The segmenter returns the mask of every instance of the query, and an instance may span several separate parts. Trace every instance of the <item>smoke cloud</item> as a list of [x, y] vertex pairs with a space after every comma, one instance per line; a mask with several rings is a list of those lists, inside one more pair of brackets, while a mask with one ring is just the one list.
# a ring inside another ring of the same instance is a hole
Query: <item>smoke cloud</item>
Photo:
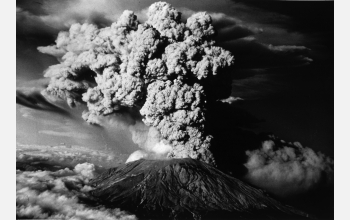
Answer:
[[259, 187], [263, 188], [276, 195], [281, 196], [290, 196], [300, 194], [320, 187], [324, 187], [333, 184], [334, 177], [334, 173], [333, 169], [334, 165], [334, 160], [319, 152], [315, 152], [311, 149], [307, 147], [303, 147], [299, 142], [291, 143], [286, 143], [278, 139], [273, 138], [269, 140], [264, 141], [260, 149], [245, 152], [248, 157], [248, 162], [244, 165], [248, 168], [248, 173], [245, 177], [246, 180]]
[[84, 184], [90, 179], [94, 177], [94, 164], [83, 163], [85, 164], [77, 164], [73, 171], [67, 168], [53, 172], [51, 171], [27, 171], [23, 172], [18, 170], [16, 172], [16, 218], [32, 218], [41, 219], [45, 218], [56, 219], [75, 219], [79, 220], [88, 219], [101, 219], [112, 220], [123, 219], [127, 220], [136, 219], [136, 217], [118, 209], [110, 209], [92, 206], [93, 201], [86, 193], [93, 189], [93, 188]]
[[129, 125], [129, 129], [132, 135], [132, 139], [142, 150], [135, 151], [127, 160], [126, 162], [130, 162], [135, 160], [143, 158], [156, 159], [166, 159], [168, 154], [172, 151], [172, 147], [166, 143], [168, 142], [161, 139], [161, 135], [159, 131], [155, 128], [146, 126], [143, 122], [138, 122], [133, 125]]
[[143, 158], [148, 158], [148, 153], [144, 152], [146, 151], [140, 150], [138, 150], [136, 151], [131, 154], [130, 155], [126, 161], [126, 163], [132, 162]]
[[[94, 116], [90, 118], [97, 124], [100, 125], [111, 135], [123, 131], [128, 131], [131, 135], [131, 139], [135, 145], [142, 149], [134, 152], [134, 156], [130, 155], [129, 158], [135, 158], [162, 159], [166, 159], [168, 154], [172, 151], [172, 148], [164, 138], [163, 140], [159, 131], [154, 127], [147, 126], [141, 119], [142, 118], [139, 112], [132, 109], [126, 109], [124, 108], [116, 113], [106, 116]], [[139, 155], [136, 158], [135, 155]], [[127, 162], [130, 162], [128, 158]]]
[[[206, 90], [213, 81], [218, 81], [217, 77], [222, 69], [233, 64], [234, 59], [230, 52], [214, 45], [214, 37], [215, 33], [210, 15], [204, 12], [197, 13], [189, 17], [186, 23], [181, 23], [181, 13], [166, 2], [157, 2], [150, 6], [147, 13], [148, 17], [145, 23], [140, 25], [133, 11], [124, 11], [118, 20], [109, 27], [99, 29], [95, 24], [73, 24], [67, 32], [60, 32], [56, 40], [56, 45], [37, 48], [41, 52], [55, 56], [61, 63], [50, 67], [45, 71], [45, 76], [51, 79], [46, 91], [68, 101], [69, 106], [74, 106], [80, 102], [87, 103], [89, 111], [83, 113], [83, 118], [88, 122], [94, 124], [99, 123], [98, 116], [105, 116], [119, 111], [126, 107], [138, 109], [145, 125], [155, 128], [159, 134], [156, 142], [151, 138], [143, 148], [150, 152], [161, 154], [167, 153], [167, 157], [189, 157], [211, 163], [215, 163], [214, 158], [210, 150], [212, 136], [206, 132], [204, 124], [207, 101], [212, 97]], [[154, 142], [152, 149], [148, 146], [150, 142]], [[168, 145], [172, 147], [170, 153]], [[154, 132], [150, 130], [147, 134]]]

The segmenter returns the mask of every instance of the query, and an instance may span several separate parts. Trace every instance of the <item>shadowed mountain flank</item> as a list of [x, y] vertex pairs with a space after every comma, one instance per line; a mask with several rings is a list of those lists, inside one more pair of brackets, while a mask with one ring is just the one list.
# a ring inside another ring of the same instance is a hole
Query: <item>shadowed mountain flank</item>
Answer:
[[225, 174], [208, 164], [188, 158], [184, 159], [158, 160], [146, 160], [142, 159], [108, 170], [89, 182], [90, 186], [97, 187], [90, 193], [108, 206], [121, 208], [135, 213], [142, 219], [230, 219], [306, 219], [310, 218], [310, 216], [289, 206], [284, 205], [270, 197], [263, 191], [252, 187], [235, 178]]

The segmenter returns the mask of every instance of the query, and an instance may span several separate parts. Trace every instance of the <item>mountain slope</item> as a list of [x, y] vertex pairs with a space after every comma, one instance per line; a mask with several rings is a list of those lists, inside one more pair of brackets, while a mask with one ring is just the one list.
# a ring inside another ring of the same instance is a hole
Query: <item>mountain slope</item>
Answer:
[[119, 167], [110, 169], [91, 181], [90, 184], [96, 188], [90, 194], [108, 206], [118, 207], [132, 212], [143, 218], [147, 218], [198, 219], [223, 219], [227, 218], [250, 219], [307, 219], [308, 215], [293, 208], [282, 204], [271, 198], [261, 190], [251, 187], [239, 180], [225, 174], [208, 164], [187, 158], [186, 159], [158, 160], [145, 160], [143, 159], [122, 165]]

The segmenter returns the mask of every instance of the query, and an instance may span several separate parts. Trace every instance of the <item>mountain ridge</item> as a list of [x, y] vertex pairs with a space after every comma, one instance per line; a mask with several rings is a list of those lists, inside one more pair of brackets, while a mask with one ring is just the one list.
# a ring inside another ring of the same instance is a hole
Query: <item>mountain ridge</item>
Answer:
[[305, 219], [314, 218], [307, 214], [292, 207], [284, 205], [271, 197], [262, 190], [250, 186], [237, 179], [222, 172], [211, 165], [195, 160], [188, 158], [181, 159], [161, 160], [148, 160], [142, 159], [125, 164], [115, 168], [112, 168], [93, 179], [89, 184], [95, 188], [90, 194], [94, 197], [97, 198], [107, 206], [118, 207], [134, 213], [142, 219], [154, 218], [185, 219], [224, 219], [228, 218], [247, 219]]

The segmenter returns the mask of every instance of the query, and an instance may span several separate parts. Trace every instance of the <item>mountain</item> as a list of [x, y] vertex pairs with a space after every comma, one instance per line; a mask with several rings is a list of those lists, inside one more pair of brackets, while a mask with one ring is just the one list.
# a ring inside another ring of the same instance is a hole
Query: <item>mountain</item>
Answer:
[[133, 212], [142, 219], [234, 219], [308, 219], [312, 217], [289, 206], [284, 205], [272, 198], [263, 191], [250, 186], [237, 179], [222, 172], [210, 165], [193, 159], [184, 159], [158, 160], [145, 160], [143, 159], [128, 163], [115, 168], [110, 169], [91, 180], [89, 184], [95, 188], [90, 194], [108, 207], [116, 207]]

